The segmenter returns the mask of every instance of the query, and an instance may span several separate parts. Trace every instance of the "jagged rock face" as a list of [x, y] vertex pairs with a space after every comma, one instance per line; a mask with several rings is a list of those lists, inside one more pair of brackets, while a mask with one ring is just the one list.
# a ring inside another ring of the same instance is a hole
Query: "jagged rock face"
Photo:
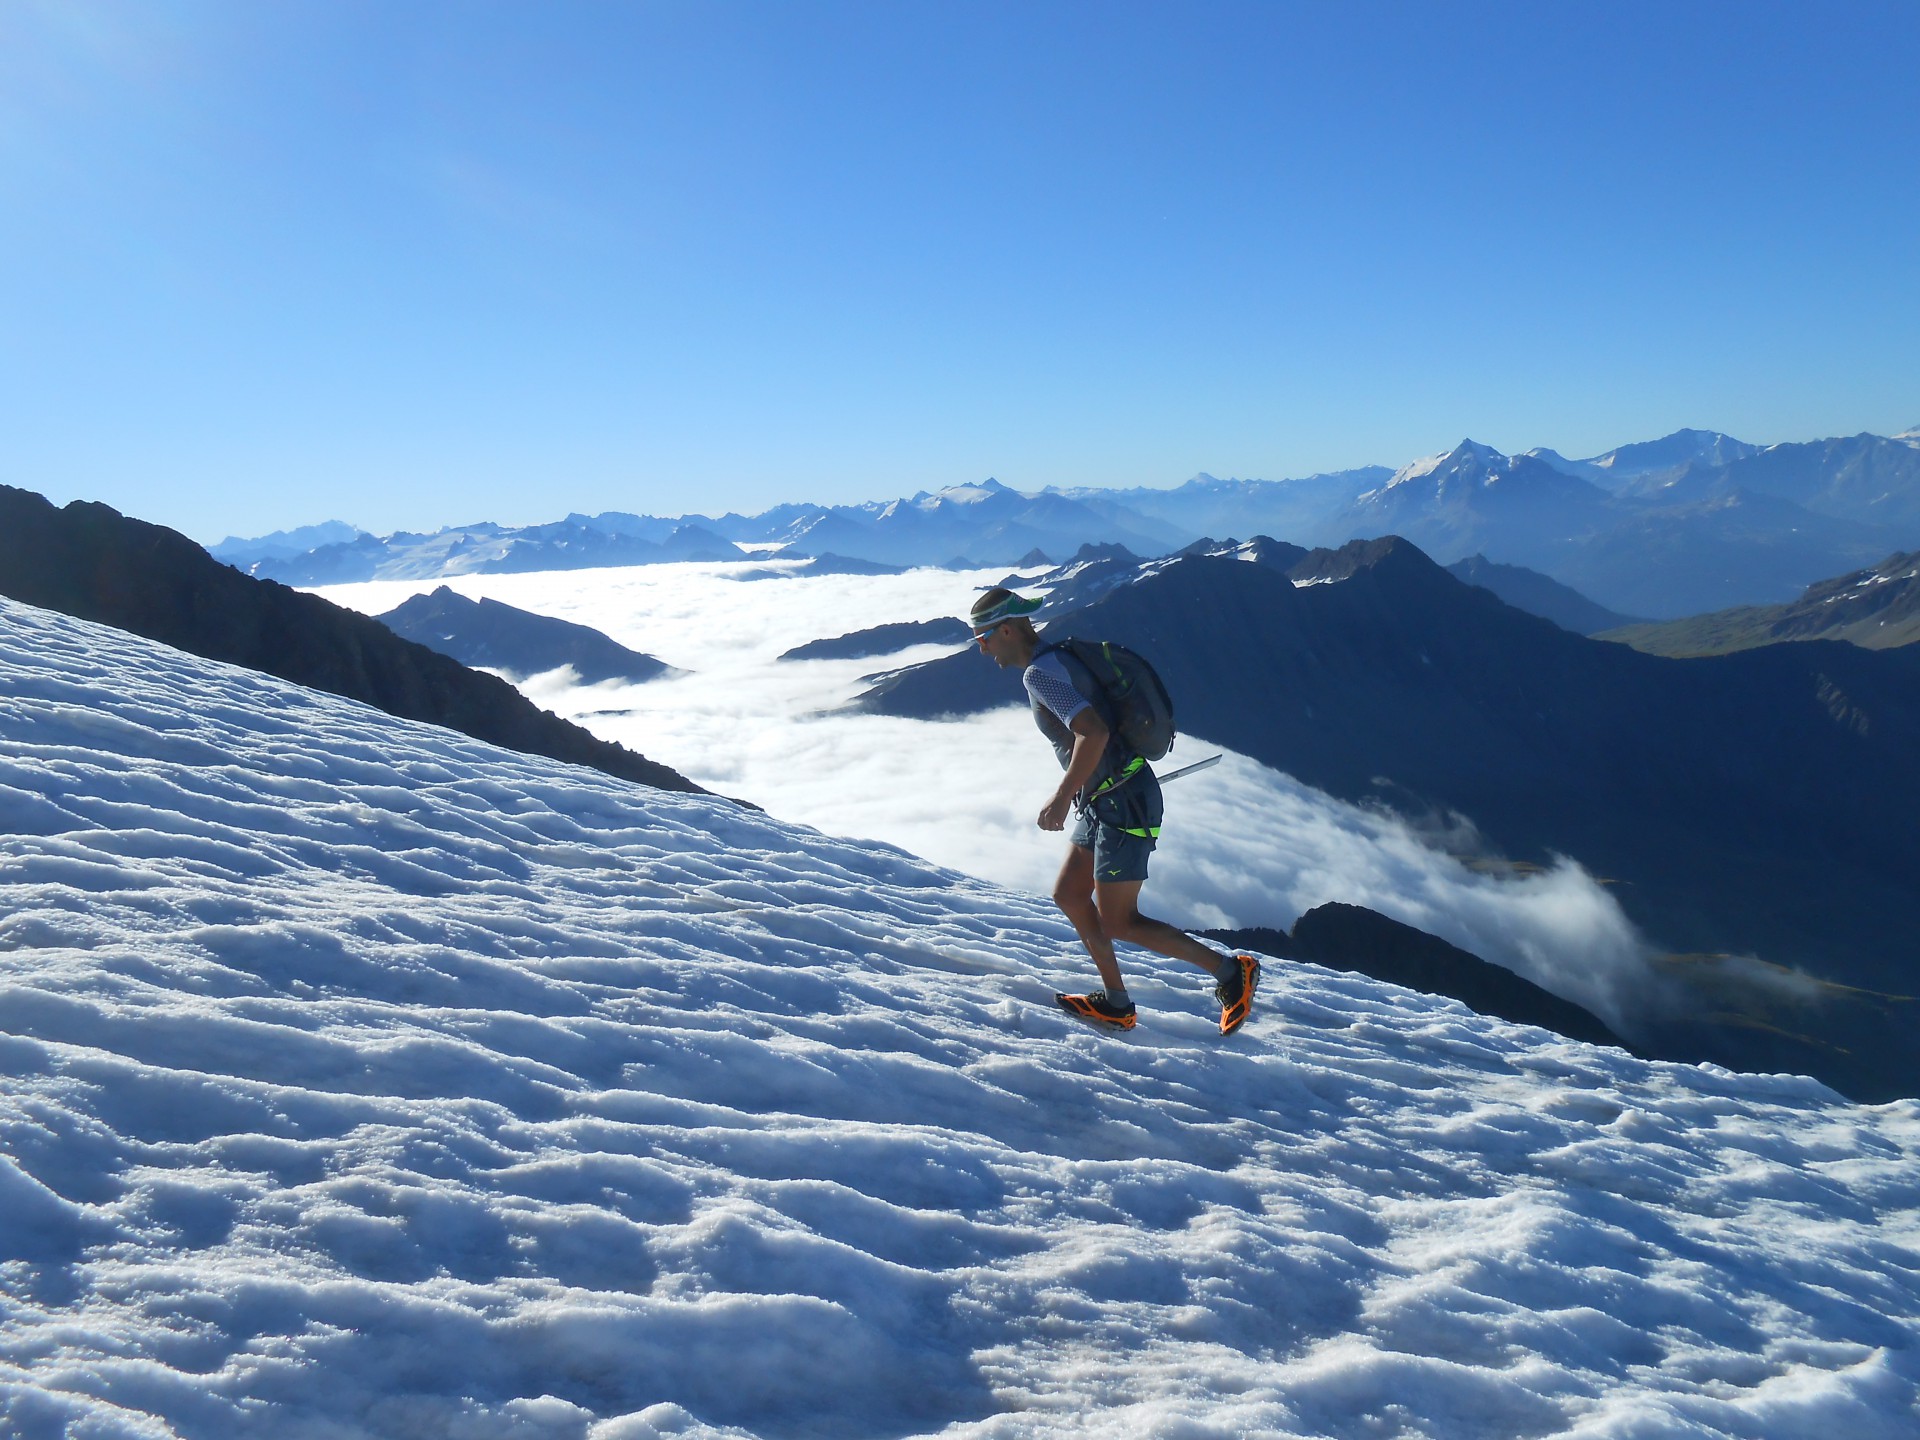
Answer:
[[670, 668], [654, 657], [626, 648], [596, 629], [515, 608], [493, 599], [472, 600], [443, 585], [428, 595], [417, 595], [377, 618], [396, 633], [468, 665], [501, 671], [514, 681], [569, 665], [583, 684], [595, 684], [616, 680], [638, 684], [667, 673]]
[[256, 580], [212, 559], [202, 548], [177, 532], [123, 516], [106, 505], [78, 501], [58, 510], [38, 494], [0, 486], [0, 591], [23, 602], [121, 628], [193, 653], [355, 699], [397, 716], [438, 724], [504, 747], [585, 765], [661, 789], [697, 791], [701, 788], [669, 768], [607, 742], [533, 705], [508, 684], [396, 635], [380, 622], [270, 581]]

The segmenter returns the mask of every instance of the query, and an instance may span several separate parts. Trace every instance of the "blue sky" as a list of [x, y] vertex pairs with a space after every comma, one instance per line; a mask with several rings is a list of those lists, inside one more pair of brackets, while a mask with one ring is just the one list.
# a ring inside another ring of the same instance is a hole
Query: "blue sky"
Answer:
[[879, 498], [992, 476], [1014, 486], [1176, 484], [1196, 472], [1274, 479], [1416, 457], [1468, 436], [1510, 451], [1544, 444], [1578, 456], [1696, 424], [1766, 443], [1920, 423], [1919, 4], [1607, 4], [369, 3], [8, 0], [0, 5], [0, 483], [107, 503], [209, 540], [339, 517], [378, 531], [620, 509], [666, 514]]

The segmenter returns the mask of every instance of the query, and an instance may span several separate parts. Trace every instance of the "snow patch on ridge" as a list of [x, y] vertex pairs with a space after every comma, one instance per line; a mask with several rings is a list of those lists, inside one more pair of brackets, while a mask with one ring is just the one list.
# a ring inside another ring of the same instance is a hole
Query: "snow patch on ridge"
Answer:
[[1414, 480], [1421, 479], [1439, 469], [1455, 452], [1449, 450], [1413, 461], [1397, 470], [1384, 488], [1391, 489]]

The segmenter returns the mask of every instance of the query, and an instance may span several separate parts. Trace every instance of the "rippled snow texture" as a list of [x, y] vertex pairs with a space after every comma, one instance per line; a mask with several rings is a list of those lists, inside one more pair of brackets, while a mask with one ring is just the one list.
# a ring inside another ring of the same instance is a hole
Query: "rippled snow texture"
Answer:
[[1085, 964], [1052, 906], [871, 843], [840, 840], [709, 798], [669, 795], [521, 756], [16, 604], [0, 605], [0, 1430], [12, 1437], [474, 1437], [1283, 1436], [1896, 1437], [1915, 1433], [1920, 1105], [1851, 1106], [1813, 1082], [1639, 1062], [1349, 975], [1273, 964], [1249, 1027], [1223, 1043], [1195, 971], [1133, 957], [1142, 1025], [1125, 1038], [1081, 1030], [1048, 1004]]

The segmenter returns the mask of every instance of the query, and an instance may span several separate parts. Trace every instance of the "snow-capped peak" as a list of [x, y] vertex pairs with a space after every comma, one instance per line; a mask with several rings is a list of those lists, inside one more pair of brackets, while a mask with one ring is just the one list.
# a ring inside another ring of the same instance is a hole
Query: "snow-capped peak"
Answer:
[[1630, 444], [1574, 463], [1608, 475], [1616, 475], [1621, 479], [1696, 462], [1707, 464], [1722, 464], [1754, 452], [1756, 448], [1723, 432], [1693, 428], [1675, 431], [1657, 440]]
[[1000, 494], [1011, 493], [1010, 488], [991, 477], [977, 484], [965, 484], [945, 487], [930, 497], [928, 505], [948, 504], [953, 505], [977, 504], [991, 499]]
[[1465, 439], [1450, 450], [1416, 460], [1398, 470], [1383, 489], [1389, 490], [1436, 475], [1444, 477], [1455, 475], [1492, 478], [1511, 464], [1509, 457], [1489, 446]]

